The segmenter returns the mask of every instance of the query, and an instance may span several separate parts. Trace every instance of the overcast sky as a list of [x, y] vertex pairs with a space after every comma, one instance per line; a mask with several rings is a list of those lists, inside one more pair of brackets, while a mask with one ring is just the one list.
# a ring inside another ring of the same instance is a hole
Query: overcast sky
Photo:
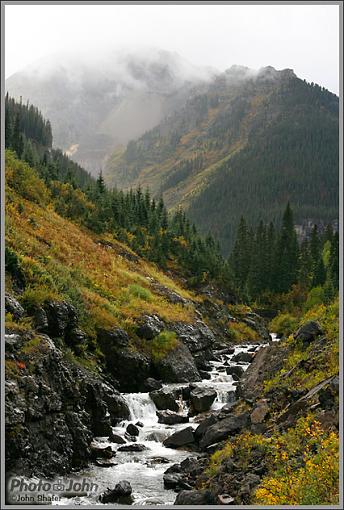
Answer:
[[301, 77], [324, 86], [337, 94], [339, 89], [339, 7], [334, 5], [147, 5], [5, 5], [5, 64], [7, 77], [41, 57], [63, 50], [87, 50], [90, 45], [100, 49], [106, 46], [149, 45], [177, 52], [196, 65], [209, 65], [222, 71], [234, 64], [244, 65], [254, 68], [271, 65], [278, 69], [291, 68]]

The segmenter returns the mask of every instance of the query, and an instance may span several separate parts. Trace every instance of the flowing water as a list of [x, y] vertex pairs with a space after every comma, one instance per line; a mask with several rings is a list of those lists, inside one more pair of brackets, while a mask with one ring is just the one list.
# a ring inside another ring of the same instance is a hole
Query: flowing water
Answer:
[[[118, 465], [111, 467], [99, 467], [95, 465], [77, 473], [77, 477], [84, 477], [93, 483], [98, 485], [97, 493], [89, 494], [85, 496], [70, 498], [62, 498], [58, 504], [73, 505], [100, 504], [97, 500], [100, 493], [108, 487], [112, 488], [121, 480], [127, 480], [131, 483], [135, 505], [172, 505], [177, 494], [172, 490], [165, 490], [163, 484], [163, 472], [174, 463], [179, 463], [184, 459], [195, 454], [191, 452], [163, 447], [162, 441], [176, 431], [191, 426], [195, 429], [198, 425], [194, 418], [190, 418], [190, 423], [173, 425], [158, 424], [155, 405], [148, 393], [132, 393], [124, 394], [130, 410], [130, 419], [113, 428], [114, 433], [124, 437], [126, 428], [129, 423], [143, 422], [144, 426], [140, 430], [137, 443], [145, 445], [148, 449], [141, 452], [117, 452], [113, 460]], [[245, 371], [250, 363], [236, 363], [231, 360], [234, 355], [255, 347], [253, 344], [244, 346], [236, 346], [234, 354], [220, 354], [215, 356], [216, 360], [210, 362], [212, 369], [210, 373], [210, 378], [196, 383], [199, 387], [207, 387], [215, 389], [217, 393], [217, 397], [212, 406], [212, 410], [221, 409], [230, 399], [230, 393], [235, 390], [235, 383], [231, 375], [226, 374], [226, 366], [240, 364]], [[98, 438], [94, 442], [101, 447], [111, 446], [114, 451], [121, 445], [108, 442], [107, 438]], [[166, 388], [186, 387], [187, 383], [163, 385]], [[180, 402], [180, 411], [187, 411], [185, 402]], [[272, 335], [272, 341], [278, 340], [276, 335]], [[262, 343], [255, 348], [262, 347]]]

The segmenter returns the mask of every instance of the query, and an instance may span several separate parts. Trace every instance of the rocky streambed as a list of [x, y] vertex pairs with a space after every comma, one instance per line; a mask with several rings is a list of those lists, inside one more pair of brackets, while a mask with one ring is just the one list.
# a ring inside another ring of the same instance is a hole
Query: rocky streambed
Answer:
[[94, 462], [87, 468], [72, 475], [85, 478], [97, 486], [96, 491], [70, 498], [62, 498], [57, 504], [75, 505], [113, 503], [132, 503], [138, 505], [167, 505], [174, 504], [177, 491], [193, 489], [192, 482], [186, 481], [183, 471], [202, 470], [202, 466], [214, 444], [228, 436], [230, 430], [244, 426], [245, 417], [232, 415], [231, 410], [236, 398], [236, 385], [262, 344], [238, 346], [215, 352], [202, 381], [188, 384], [157, 384], [151, 392], [122, 394], [130, 410], [129, 419], [124, 420], [113, 428], [109, 437], [96, 437], [92, 444], [94, 455]]

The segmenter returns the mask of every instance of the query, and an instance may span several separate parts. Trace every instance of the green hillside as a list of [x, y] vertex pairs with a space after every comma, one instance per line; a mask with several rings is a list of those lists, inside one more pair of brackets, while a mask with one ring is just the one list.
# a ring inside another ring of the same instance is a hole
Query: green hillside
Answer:
[[163, 196], [167, 207], [173, 209], [181, 205], [204, 233], [211, 231], [220, 241], [223, 252], [227, 254], [233, 245], [235, 232], [241, 216], [245, 217], [249, 224], [273, 220], [279, 222], [288, 200], [294, 211], [296, 223], [301, 224], [308, 219], [313, 223], [330, 223], [338, 218], [338, 97], [323, 88], [297, 78], [291, 70], [277, 71], [272, 68], [265, 68], [252, 77], [247, 69], [235, 66], [212, 82], [205, 91], [192, 96], [184, 108], [138, 139], [129, 143], [124, 151], [115, 153], [108, 163], [105, 177], [107, 182], [124, 189], [137, 186], [148, 186], [154, 196]]

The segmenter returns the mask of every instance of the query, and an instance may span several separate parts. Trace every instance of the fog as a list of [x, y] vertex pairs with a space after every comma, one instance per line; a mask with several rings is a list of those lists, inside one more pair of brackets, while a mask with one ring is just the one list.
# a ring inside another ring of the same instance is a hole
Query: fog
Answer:
[[[277, 69], [292, 68], [298, 76], [317, 83], [336, 93], [339, 89], [339, 7], [335, 5], [5, 5], [5, 66], [6, 78], [28, 66], [38, 74], [48, 73], [59, 65], [68, 72], [69, 79], [76, 85], [82, 81], [82, 75], [87, 68], [91, 80], [93, 70], [98, 73], [112, 66], [113, 73], [123, 75], [126, 71], [126, 62], [121, 59], [121, 55], [130, 53], [147, 56], [152, 55], [152, 62], [156, 61], [156, 52], [162, 50], [172, 52], [174, 56], [168, 67], [178, 79], [206, 79], [209, 74], [227, 69], [235, 63], [255, 69], [271, 65]], [[169, 53], [161, 53], [161, 59], [168, 58]], [[129, 73], [126, 79], [133, 79], [133, 73]]]

